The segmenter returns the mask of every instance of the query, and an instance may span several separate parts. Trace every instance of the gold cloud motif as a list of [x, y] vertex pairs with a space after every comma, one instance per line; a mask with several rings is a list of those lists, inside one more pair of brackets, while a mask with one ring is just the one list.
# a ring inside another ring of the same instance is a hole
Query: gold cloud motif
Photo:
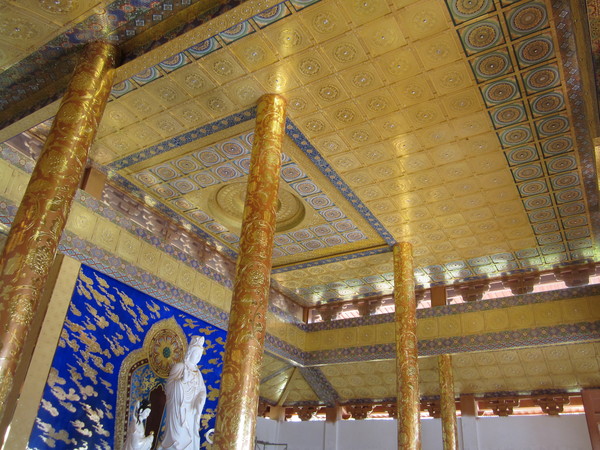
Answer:
[[50, 413], [53, 417], [57, 417], [59, 413], [57, 409], [48, 401], [44, 399], [42, 399], [41, 404], [42, 408], [43, 408]]

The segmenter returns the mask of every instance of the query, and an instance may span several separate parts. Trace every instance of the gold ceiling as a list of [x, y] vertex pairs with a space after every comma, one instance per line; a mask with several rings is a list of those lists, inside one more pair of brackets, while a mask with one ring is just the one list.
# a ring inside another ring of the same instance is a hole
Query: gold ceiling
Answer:
[[[92, 152], [93, 163], [116, 185], [235, 257], [244, 185], [253, 138], [254, 105], [262, 93], [280, 92], [289, 101], [273, 279], [304, 306], [391, 293], [393, 288], [391, 244], [402, 240], [414, 243], [415, 274], [418, 285], [447, 284], [475, 277], [494, 277], [510, 271], [551, 268], [562, 263], [597, 260], [597, 183], [592, 141], [597, 135], [589, 45], [584, 28], [571, 25], [583, 15], [577, 2], [532, 0], [422, 1], [392, 0], [249, 0], [168, 40], [162, 36], [169, 30], [192, 22], [185, 9], [228, 2], [158, 2], [142, 16], [133, 2], [0, 0], [0, 110], [0, 117], [27, 104], [25, 83], [10, 85], [20, 73], [28, 74], [30, 85], [49, 75], [42, 65], [45, 57], [101, 35], [129, 51], [127, 62], [121, 67]], [[550, 386], [566, 390], [598, 385], [598, 343], [455, 355], [454, 364], [457, 392], [472, 393], [541, 389]], [[392, 360], [325, 365], [321, 373], [344, 400], [395, 397], [395, 374]], [[300, 369], [266, 355], [261, 374], [261, 395], [273, 403], [315, 402], [318, 398]], [[0, 131], [0, 136], [32, 127], [35, 134], [47, 128], [54, 104]], [[420, 359], [422, 395], [436, 395], [438, 387], [435, 357]], [[130, 50], [146, 45], [146, 53]]]
[[477, 2], [477, 7], [436, 1], [405, 2], [324, 0], [317, 2], [286, 2], [236, 24], [117, 85], [106, 111], [93, 153], [95, 162], [107, 167], [113, 182], [128, 185], [151, 205], [159, 204], [170, 215], [197, 227], [202, 235], [235, 252], [239, 234], [239, 214], [252, 139], [253, 106], [261, 94], [278, 91], [288, 99], [288, 135], [284, 149], [281, 220], [285, 222], [276, 239], [274, 279], [282, 286], [294, 292], [305, 306], [391, 292], [391, 256], [388, 245], [401, 239], [414, 243], [417, 284], [450, 283], [472, 277], [488, 277], [519, 269], [548, 268], [560, 263], [596, 258], [585, 181], [584, 141], [575, 139], [576, 124], [562, 67], [573, 58], [560, 50], [561, 40], [550, 5], [543, 2]]
[[[596, 342], [509, 350], [477, 352], [453, 355], [453, 371], [456, 395], [474, 393], [480, 395], [511, 392], [535, 392], [550, 388], [570, 392], [578, 392], [583, 388], [597, 386], [600, 382], [600, 345]], [[397, 396], [396, 362], [392, 360], [325, 365], [320, 368], [328, 382], [338, 394], [341, 403], [361, 400], [383, 401], [393, 399]], [[315, 391], [307, 390], [308, 385], [297, 370], [290, 382], [293, 368], [266, 355], [261, 372], [261, 396], [273, 404], [291, 405], [297, 402], [314, 402]], [[437, 356], [419, 358], [420, 396], [431, 397], [439, 395], [439, 378]], [[287, 389], [291, 393], [282, 399], [282, 394]]]

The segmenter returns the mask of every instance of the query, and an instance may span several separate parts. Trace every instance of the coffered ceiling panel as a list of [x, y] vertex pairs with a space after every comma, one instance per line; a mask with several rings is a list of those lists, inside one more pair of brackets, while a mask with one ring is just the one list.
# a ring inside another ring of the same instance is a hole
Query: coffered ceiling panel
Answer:
[[[574, 47], [567, 2], [560, 7], [568, 13], [557, 16], [547, 1], [495, 2], [386, 1], [288, 0], [256, 14], [256, 2], [250, 0], [208, 37], [189, 44], [190, 34], [172, 42], [187, 42], [159, 63], [143, 64], [146, 54], [135, 61], [143, 70], [114, 86], [91, 156], [116, 184], [235, 257], [238, 246], [240, 219], [253, 136], [254, 104], [263, 93], [282, 93], [289, 102], [284, 150], [278, 231], [275, 241], [274, 280], [304, 306], [390, 293], [393, 287], [390, 245], [399, 240], [413, 243], [417, 284], [426, 286], [531, 269], [549, 269], [556, 265], [597, 259], [595, 215], [589, 214], [598, 198], [588, 124], [580, 120], [585, 100], [575, 84], [583, 53]], [[38, 30], [52, 36], [63, 25], [51, 20]], [[5, 39], [6, 56], [21, 48]], [[18, 7], [3, 5], [17, 14]]]

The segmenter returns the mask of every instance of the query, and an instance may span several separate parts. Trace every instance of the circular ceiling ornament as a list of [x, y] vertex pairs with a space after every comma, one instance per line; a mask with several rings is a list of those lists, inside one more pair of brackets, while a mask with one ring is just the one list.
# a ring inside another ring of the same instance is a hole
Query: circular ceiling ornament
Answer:
[[566, 131], [570, 126], [568, 118], [560, 116], [555, 116], [535, 123], [538, 129], [538, 133], [543, 137], [562, 133]]
[[492, 112], [492, 118], [496, 127], [498, 128], [518, 123], [526, 119], [527, 116], [524, 107], [520, 104], [514, 104], [512, 105], [508, 105], [504, 107], [501, 107]]
[[547, 25], [548, 14], [544, 5], [539, 3], [535, 3], [531, 2], [514, 10], [510, 15], [508, 19], [508, 23], [511, 32], [515, 37], [519, 37], [531, 33], [540, 29]]
[[[244, 207], [246, 195], [247, 181], [226, 184], [215, 191], [208, 204], [210, 210], [209, 213], [219, 222], [231, 229], [240, 229], [242, 221]], [[297, 226], [304, 220], [306, 213], [304, 203], [293, 193], [287, 190], [280, 188], [277, 204], [275, 232], [281, 232], [289, 230]]]
[[551, 57], [554, 53], [554, 45], [551, 36], [540, 35], [522, 43], [517, 49], [516, 53], [520, 66], [524, 67], [538, 63]]
[[513, 77], [509, 77], [509, 78], [492, 83], [484, 87], [482, 91], [485, 100], [488, 105], [500, 104], [518, 97], [521, 95], [516, 81]]
[[491, 48], [504, 42], [504, 36], [497, 18], [494, 17], [481, 21], [467, 27], [459, 32], [464, 46], [468, 54], [472, 54], [478, 52]]
[[480, 16], [494, 9], [494, 5], [492, 0], [454, 0], [448, 3], [448, 5], [454, 18], [457, 23], [463, 22]]
[[531, 102], [532, 111], [537, 115], [543, 115], [555, 112], [560, 110], [564, 108], [565, 102], [562, 93], [558, 92], [553, 92], [539, 96], [533, 100]]
[[535, 146], [530, 145], [511, 150], [506, 153], [506, 156], [511, 166], [513, 165], [520, 164], [533, 161], [539, 159]]
[[569, 151], [573, 148], [573, 140], [568, 136], [561, 136], [545, 141], [542, 147], [545, 154], [548, 155], [554, 155], [562, 153]]

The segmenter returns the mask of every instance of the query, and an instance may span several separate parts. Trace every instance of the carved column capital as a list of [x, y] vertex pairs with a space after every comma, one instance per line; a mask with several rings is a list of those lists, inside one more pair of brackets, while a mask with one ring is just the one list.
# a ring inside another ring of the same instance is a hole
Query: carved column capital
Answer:
[[563, 280], [568, 287], [575, 287], [589, 284], [589, 277], [595, 274], [595, 265], [592, 263], [580, 266], [568, 266], [555, 268], [553, 272], [558, 280]]
[[535, 398], [534, 401], [536, 405], [540, 406], [543, 412], [549, 415], [559, 415], [563, 410], [564, 405], [569, 404], [569, 397], [566, 395], [559, 395], [555, 396], [548, 396]]
[[308, 421], [314, 417], [317, 412], [319, 408], [316, 406], [295, 406], [293, 409], [294, 411], [302, 421]]
[[373, 404], [358, 404], [356, 405], [345, 405], [346, 412], [350, 414], [353, 419], [357, 420], [363, 420], [367, 418], [373, 409]]
[[529, 293], [533, 292], [534, 287], [540, 280], [540, 275], [538, 271], [520, 274], [508, 275], [503, 276], [502, 279], [503, 286], [510, 289], [513, 295], [520, 295]]
[[518, 407], [520, 403], [520, 400], [516, 398], [499, 398], [495, 399], [485, 399], [480, 401], [481, 408], [488, 408], [492, 409], [493, 413], [498, 416], [505, 417], [513, 414], [514, 407]]
[[472, 282], [465, 284], [454, 284], [454, 290], [458, 292], [462, 296], [464, 301], [467, 302], [478, 301], [482, 299], [483, 295], [489, 288], [489, 280], [477, 280], [479, 281]]

